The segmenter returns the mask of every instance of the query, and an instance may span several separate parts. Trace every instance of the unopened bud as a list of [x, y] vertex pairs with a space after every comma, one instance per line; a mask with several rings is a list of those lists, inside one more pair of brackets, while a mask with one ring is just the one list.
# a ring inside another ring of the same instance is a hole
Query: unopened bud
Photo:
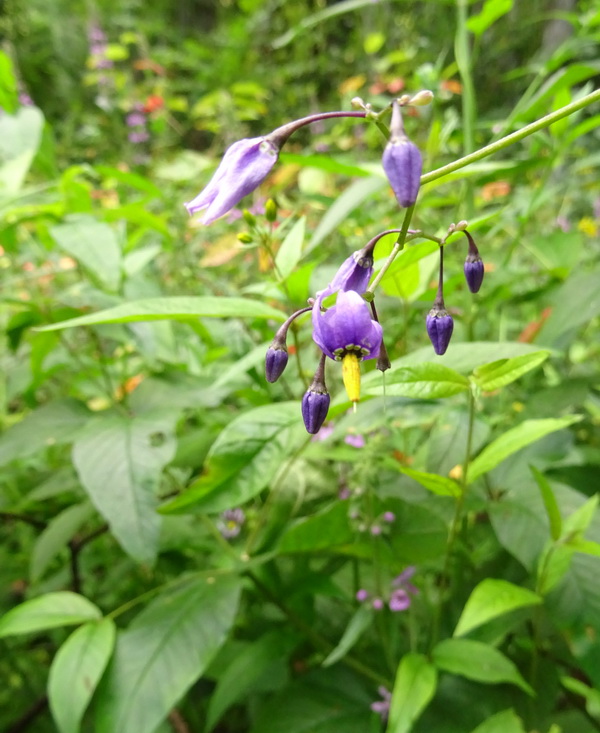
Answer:
[[353, 108], [358, 109], [365, 109], [365, 104], [364, 100], [360, 97], [357, 96], [353, 98], [352, 99], [350, 103]]
[[434, 350], [437, 355], [443, 355], [447, 349], [452, 335], [454, 324], [452, 317], [443, 306], [434, 305], [427, 316], [426, 321], [426, 326], [427, 332], [433, 346]]
[[271, 223], [275, 221], [277, 217], [277, 205], [273, 199], [269, 198], [265, 204], [265, 214], [267, 221], [271, 222]]
[[470, 291], [475, 294], [480, 290], [484, 276], [484, 265], [475, 242], [469, 232], [463, 231], [469, 241], [468, 253], [464, 265], [464, 272], [466, 281]]
[[434, 98], [434, 94], [429, 90], [422, 90], [415, 95], [411, 98], [409, 104], [415, 106], [426, 106], [430, 104]]
[[256, 218], [248, 209], [244, 209], [242, 213], [243, 217], [246, 222], [250, 227], [254, 227], [256, 223]]
[[272, 344], [268, 349], [266, 353], [265, 366], [265, 372], [266, 380], [271, 383], [276, 382], [282, 374], [286, 367], [288, 362], [288, 352], [285, 344], [282, 346], [275, 346]]
[[302, 415], [306, 430], [311, 434], [316, 434], [322, 426], [327, 416], [330, 403], [330, 397], [325, 382], [325, 355], [322, 354], [320, 361], [312, 382], [302, 400]]
[[238, 242], [239, 241], [244, 244], [248, 244], [253, 243], [254, 239], [250, 233], [246, 232], [242, 232], [237, 235]]
[[469, 223], [465, 220], [460, 220], [455, 226], [455, 231], [465, 231]]
[[392, 188], [400, 205], [407, 208], [414, 205], [419, 191], [422, 168], [422, 159], [421, 154], [417, 146], [409, 140], [404, 131], [401, 113], [398, 103], [394, 101], [391, 124], [391, 136], [383, 155], [383, 167]]

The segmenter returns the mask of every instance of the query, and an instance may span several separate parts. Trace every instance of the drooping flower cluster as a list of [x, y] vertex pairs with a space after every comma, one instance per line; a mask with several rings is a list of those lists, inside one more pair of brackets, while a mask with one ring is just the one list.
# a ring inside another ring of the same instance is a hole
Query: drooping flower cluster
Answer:
[[[387, 266], [402, 247], [407, 234], [433, 239], [440, 246], [440, 269], [437, 295], [426, 319], [426, 329], [437, 355], [445, 354], [454, 328], [453, 318], [445, 308], [443, 296], [443, 257], [446, 238], [453, 232], [463, 232], [469, 240], [469, 249], [464, 268], [465, 278], [471, 292], [477, 293], [482, 284], [484, 267], [472, 237], [466, 230], [466, 222], [451, 226], [443, 240], [407, 228], [411, 213], [409, 209], [403, 229], [392, 229], [380, 234], [344, 261], [327, 287], [309, 300], [310, 305], [293, 313], [278, 330], [266, 353], [265, 372], [267, 381], [274, 382], [280, 378], [288, 364], [287, 334], [295, 319], [310, 310], [314, 341], [321, 353], [318, 368], [302, 400], [302, 414], [307, 431], [315, 435], [321, 428], [329, 410], [330, 398], [325, 379], [326, 360], [341, 362], [343, 381], [350, 401], [355, 405], [360, 397], [360, 365], [361, 361], [377, 359], [377, 368], [383, 372], [391, 366], [383, 340], [383, 332], [373, 300], [373, 292], [367, 292], [373, 272], [373, 251], [376, 243], [384, 234], [395, 232], [401, 236]], [[277, 162], [282, 147], [293, 133], [301, 127], [335, 117], [378, 118], [383, 113], [375, 113], [371, 106], [356, 97], [352, 104], [363, 111], [322, 113], [303, 118], [281, 126], [265, 136], [239, 140], [229, 147], [214, 174], [204, 189], [185, 205], [191, 215], [203, 211], [202, 224], [209, 224], [226, 214], [265, 180]], [[403, 125], [402, 106], [428, 104], [433, 97], [430, 91], [422, 91], [412, 97], [406, 95], [391, 103], [390, 137], [383, 154], [382, 165], [399, 205], [408, 209], [414, 206], [419, 192], [422, 168], [422, 157], [418, 147], [408, 138]], [[265, 206], [265, 217], [273, 224], [275, 215]], [[241, 233], [240, 241], [250, 243], [253, 237]], [[128, 124], [135, 126], [140, 121], [132, 114]], [[373, 289], [384, 272], [380, 272]]]

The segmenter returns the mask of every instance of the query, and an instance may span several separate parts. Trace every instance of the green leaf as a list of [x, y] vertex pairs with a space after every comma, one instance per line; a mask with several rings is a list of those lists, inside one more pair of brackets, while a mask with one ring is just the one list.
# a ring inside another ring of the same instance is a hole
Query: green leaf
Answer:
[[495, 648], [479, 641], [459, 639], [446, 639], [438, 644], [433, 650], [432, 657], [434, 663], [439, 670], [462, 676], [468, 679], [487, 684], [510, 683], [519, 687], [528, 694], [534, 696], [534, 691], [521, 675], [513, 662]]
[[69, 591], [61, 591], [46, 594], [25, 602], [15, 607], [2, 616], [0, 620], [0, 638], [12, 635], [29, 633], [64, 626], [77, 624], [100, 618], [102, 614], [98, 608], [84, 597]]
[[597, 510], [600, 497], [597, 493], [566, 518], [563, 524], [562, 537], [566, 539], [579, 538], [583, 535], [588, 528]]
[[[426, 363], [416, 366], [401, 367], [390, 372], [386, 377], [385, 394], [392, 396], [402, 396], [417, 399], [437, 399], [452, 396], [469, 389], [469, 382], [467, 378], [447, 367], [440, 364]], [[373, 394], [383, 394], [383, 387], [379, 385], [371, 386], [367, 382], [367, 392]]]
[[581, 416], [569, 416], [564, 418], [533, 420], [527, 420], [516, 427], [506, 432], [490, 444], [470, 463], [468, 471], [468, 482], [471, 483], [481, 476], [494, 468], [511, 455], [525, 447], [551, 433], [564, 429], [581, 420]]
[[311, 552], [347, 543], [353, 539], [353, 532], [348, 521], [348, 508], [345, 502], [337, 502], [315, 515], [300, 520], [289, 528], [282, 537], [279, 544], [279, 552]]
[[423, 654], [409, 653], [402, 657], [397, 672], [390, 706], [389, 721], [385, 733], [409, 733], [413, 725], [434, 696], [437, 685], [437, 670]]
[[368, 198], [379, 191], [387, 185], [387, 180], [380, 176], [371, 176], [354, 182], [337, 198], [321, 219], [306, 249], [307, 253], [313, 250], [322, 242], [347, 218], [348, 214], [361, 204]]
[[288, 655], [297, 643], [297, 637], [275, 630], [265, 634], [259, 639], [250, 643], [245, 650], [235, 656], [230, 664], [219, 678], [215, 689], [210, 698], [206, 719], [205, 732], [210, 731], [229, 708], [236, 703], [247, 698], [248, 694], [254, 691], [266, 691], [273, 688], [273, 680], [283, 681], [288, 675]]
[[533, 466], [530, 466], [530, 469], [540, 490], [550, 525], [550, 531], [552, 539], [556, 540], [561, 536], [562, 528], [562, 519], [554, 493], [549, 483], [541, 472]]
[[574, 335], [578, 327], [591, 321], [600, 312], [600, 290], [597, 285], [600, 272], [597, 268], [591, 272], [582, 272], [572, 275], [552, 296], [552, 313], [545, 323], [536, 339], [537, 344], [547, 344], [551, 346], [558, 343], [564, 345], [565, 341], [564, 336], [570, 332]]
[[296, 222], [287, 234], [278, 251], [275, 258], [275, 263], [276, 271], [281, 280], [285, 280], [290, 275], [301, 258], [302, 250], [305, 234], [306, 217], [303, 216]]
[[108, 323], [124, 323], [140, 321], [171, 320], [187, 321], [202, 317], [234, 318], [235, 317], [285, 320], [285, 314], [259, 301], [235, 297], [224, 297], [206, 296], [190, 297], [176, 296], [151, 298], [128, 302], [99, 312], [44, 326], [35, 330], [41, 331], [56, 330], [70, 327]]
[[399, 470], [406, 475], [415, 480], [425, 488], [435, 494], [442, 496], [451, 496], [457, 498], [461, 493], [461, 489], [458, 483], [452, 479], [435, 474], [418, 471], [405, 467], [399, 465]]
[[31, 581], [35, 583], [41, 578], [56, 556], [68, 543], [80, 528], [93, 514], [94, 510], [89, 502], [70, 506], [50, 521], [48, 525], [35, 541], [30, 560], [30, 573]]
[[176, 590], [168, 589], [135, 618], [127, 630], [119, 635], [114, 656], [98, 691], [96, 710], [96, 733], [152, 733], [190, 687], [203, 673], [224, 641], [235, 618], [240, 589], [238, 580], [230, 577], [196, 578]]
[[307, 155], [295, 153], [284, 153], [282, 152], [279, 157], [279, 161], [284, 164], [290, 164], [297, 165], [303, 168], [313, 168], [341, 175], [357, 177], [355, 176], [363, 177], [371, 175], [370, 171], [355, 165], [342, 162], [329, 155], [319, 154], [311, 154]]
[[71, 442], [80, 432], [91, 414], [84, 405], [74, 400], [57, 400], [28, 414], [25, 418], [8, 429], [0, 438], [0, 466], [13, 460], [22, 459], [34, 454], [38, 454], [49, 446]]
[[75, 631], [58, 650], [50, 668], [48, 683], [48, 693], [50, 708], [53, 718], [60, 733], [79, 733], [81, 720], [112, 654], [115, 642], [116, 628], [112, 619], [106, 618], [98, 622], [87, 623]]
[[108, 224], [97, 221], [91, 217], [73, 215], [67, 218], [66, 223], [49, 228], [50, 232], [62, 250], [77, 260], [85, 269], [92, 279], [111, 292], [117, 292], [121, 279], [121, 249], [115, 233]]
[[481, 390], [487, 392], [499, 389], [515, 381], [524, 374], [536, 368], [544, 362], [550, 355], [550, 351], [539, 351], [533, 353], [511, 358], [498, 360], [475, 369], [473, 375], [474, 380]]
[[466, 603], [453, 635], [455, 637], [462, 636], [477, 627], [497, 617], [519, 608], [540, 604], [542, 600], [538, 595], [528, 589], [522, 588], [504, 580], [488, 578], [482, 581], [475, 587]]
[[328, 667], [334, 664], [344, 657], [348, 652], [356, 643], [365, 630], [371, 625], [373, 618], [373, 611], [368, 605], [361, 605], [350, 620], [339, 643], [325, 659], [321, 666]]
[[483, 7], [481, 12], [468, 18], [466, 25], [468, 30], [476, 36], [480, 36], [492, 25], [500, 18], [509, 12], [513, 6], [513, 0], [485, 0]]
[[162, 469], [175, 456], [174, 416], [154, 418], [150, 415], [137, 417], [116, 416], [98, 417], [91, 422], [85, 432], [75, 443], [73, 449], [73, 462], [83, 486], [92, 502], [109, 524], [111, 531], [126, 552], [139, 562], [151, 564], [155, 559], [158, 546], [161, 518], [156, 512], [159, 481]]
[[21, 106], [14, 115], [4, 114], [0, 117], [0, 195], [4, 196], [16, 193], [20, 190], [42, 140], [42, 132], [44, 124], [43, 115], [37, 107], [29, 106]]
[[174, 513], [189, 511], [190, 507], [206, 512], [219, 512], [231, 507], [240, 505], [266, 488], [285, 464], [285, 460], [307, 439], [302, 423], [298, 402], [286, 402], [265, 405], [243, 413], [231, 422], [218, 436], [208, 454], [204, 474], [186, 491], [169, 503], [161, 507], [161, 513]]
[[500, 712], [492, 716], [478, 726], [472, 733], [527, 733], [521, 720], [511, 708]]

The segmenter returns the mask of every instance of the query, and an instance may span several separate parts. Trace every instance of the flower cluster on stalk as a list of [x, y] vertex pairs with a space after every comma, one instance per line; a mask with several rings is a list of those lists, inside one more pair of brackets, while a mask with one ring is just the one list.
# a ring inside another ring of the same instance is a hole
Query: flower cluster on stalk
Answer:
[[[287, 335], [294, 321], [304, 313], [311, 312], [312, 337], [320, 352], [317, 370], [302, 399], [301, 410], [306, 430], [313, 435], [320, 430], [328, 414], [330, 399], [325, 377], [327, 360], [341, 363], [342, 379], [349, 399], [355, 406], [360, 397], [360, 365], [362, 361], [377, 359], [377, 368], [383, 372], [391, 366], [383, 340], [383, 331], [373, 299], [373, 290], [394, 257], [403, 246], [408, 234], [434, 240], [439, 244], [440, 264], [437, 296], [426, 318], [426, 329], [436, 354], [445, 354], [455, 322], [443, 303], [443, 258], [446, 239], [455, 232], [463, 232], [468, 238], [469, 248], [464, 268], [465, 279], [471, 292], [476, 293], [481, 287], [484, 271], [483, 263], [470, 233], [466, 231], [466, 222], [451, 225], [445, 238], [441, 239], [407, 228], [419, 192], [422, 169], [422, 158], [419, 148], [408, 138], [403, 125], [402, 108], [407, 105], [421, 106], [430, 102], [433, 95], [428, 90], [411, 97], [407, 95], [390, 103], [391, 118], [388, 142], [383, 152], [382, 165], [399, 205], [408, 209], [403, 228], [388, 230], [379, 234], [343, 262], [329, 285], [309, 300], [309, 306], [296, 311], [280, 327], [266, 353], [265, 372], [267, 381], [274, 382], [280, 378], [288, 363]], [[203, 212], [202, 224], [208, 225], [228, 213], [245, 197], [260, 186], [276, 164], [282, 147], [293, 133], [303, 126], [338, 117], [371, 118], [384, 130], [380, 119], [385, 110], [376, 114], [370, 105], [357, 98], [352, 103], [361, 111], [331, 112], [313, 115], [288, 123], [261, 137], [239, 140], [229, 147], [211, 179], [202, 191], [184, 206], [191, 215]], [[395, 249], [370, 290], [368, 290], [373, 271], [373, 252], [378, 239], [391, 232], [399, 234]], [[276, 207], [265, 206], [265, 216], [271, 224], [276, 216]], [[249, 235], [240, 235], [240, 241], [251, 242]]]

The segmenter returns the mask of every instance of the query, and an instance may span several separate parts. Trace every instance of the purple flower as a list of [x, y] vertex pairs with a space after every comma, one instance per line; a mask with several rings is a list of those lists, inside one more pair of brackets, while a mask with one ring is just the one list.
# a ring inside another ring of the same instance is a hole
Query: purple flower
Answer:
[[383, 609], [384, 605], [383, 599], [379, 598], [374, 598], [372, 602], [372, 606], [374, 610], [379, 610]]
[[359, 589], [356, 594], [356, 600], [360, 602], [364, 602], [368, 597], [369, 595], [366, 589]]
[[401, 207], [410, 207], [415, 203], [419, 191], [422, 168], [422, 159], [421, 154], [417, 146], [409, 140], [404, 131], [400, 107], [396, 101], [393, 106], [391, 125], [391, 137], [384, 151], [382, 163], [386, 175]]
[[409, 594], [417, 595], [419, 591], [410, 581], [416, 570], [415, 566], [408, 566], [402, 573], [392, 580], [392, 585], [395, 589], [392, 592], [389, 602], [389, 607], [392, 612], [400, 612], [408, 609], [411, 603], [411, 599]]
[[370, 529], [371, 535], [376, 536], [377, 536], [381, 535], [382, 531], [381, 525], [373, 524]]
[[394, 590], [390, 598], [389, 605], [390, 610], [394, 612], [398, 612], [406, 610], [410, 605], [411, 602], [408, 594], [405, 590], [401, 589]]
[[390, 511], [386, 511], [383, 515], [383, 520], [386, 522], [390, 523], [394, 522], [396, 517], [394, 513]]
[[324, 425], [312, 439], [312, 441], [317, 442], [321, 442], [327, 440], [331, 435], [334, 431], [334, 426], [330, 424], [331, 425]]
[[202, 192], [185, 206], [191, 215], [206, 208], [202, 223], [208, 225], [225, 214], [262, 183], [277, 161], [280, 147], [266, 137], [238, 140], [226, 152], [214, 175]]
[[434, 304], [434, 306], [430, 311], [426, 318], [426, 329], [436, 354], [443, 355], [447, 349], [452, 335], [454, 324], [452, 317], [445, 308]]
[[382, 329], [379, 323], [371, 319], [369, 307], [365, 300], [353, 290], [339, 292], [336, 304], [322, 314], [321, 310], [322, 294], [318, 296], [312, 309], [313, 339], [323, 353], [331, 359], [342, 362], [342, 372], [345, 386], [351, 401], [356, 402], [360, 396], [360, 376], [359, 361], [366, 359], [377, 358], [382, 340]]
[[126, 117], [126, 122], [127, 126], [132, 127], [141, 127], [145, 126], [146, 122], [146, 118], [144, 114], [140, 112], [135, 111], [130, 113]]
[[138, 131], [132, 131], [128, 133], [128, 138], [130, 142], [134, 144], [138, 144], [146, 142], [149, 140], [150, 136], [148, 132], [144, 130]]
[[352, 290], [360, 294], [365, 292], [373, 272], [373, 261], [372, 250], [367, 254], [364, 249], [355, 252], [344, 261], [336, 273], [331, 283], [319, 295], [325, 297], [332, 294], [337, 291], [347, 291]]
[[360, 435], [355, 435], [351, 434], [344, 437], [344, 442], [349, 445], [356, 448], [363, 448], [365, 445], [365, 440], [364, 436]]
[[351, 490], [347, 487], [344, 487], [339, 490], [338, 494], [338, 498], [341, 500], [346, 500], [350, 498], [352, 494]]
[[224, 538], [229, 539], [235, 538], [240, 534], [241, 528], [245, 521], [245, 514], [241, 508], [237, 508], [233, 509], [230, 509], [223, 512], [220, 519], [217, 523], [217, 526]]
[[384, 721], [388, 718], [392, 694], [383, 686], [378, 687], [378, 692], [382, 700], [373, 702], [370, 706], [370, 709], [381, 716]]

